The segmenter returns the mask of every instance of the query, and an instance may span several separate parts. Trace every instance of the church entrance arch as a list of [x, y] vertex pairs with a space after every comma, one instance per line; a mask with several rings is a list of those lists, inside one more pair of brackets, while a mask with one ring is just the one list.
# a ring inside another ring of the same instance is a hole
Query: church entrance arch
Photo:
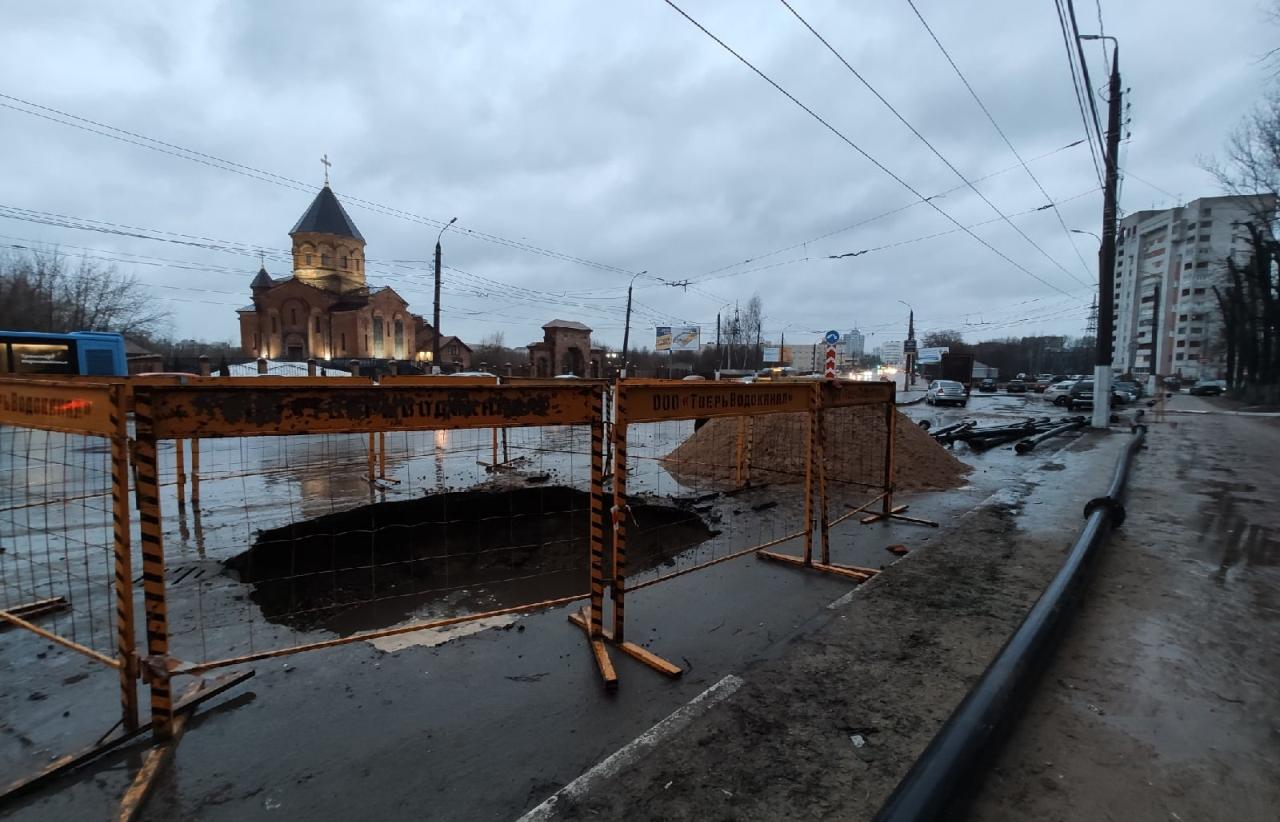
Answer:
[[285, 336], [284, 346], [285, 359], [292, 361], [302, 361], [307, 359], [307, 348], [305, 339], [300, 333], [291, 333]]

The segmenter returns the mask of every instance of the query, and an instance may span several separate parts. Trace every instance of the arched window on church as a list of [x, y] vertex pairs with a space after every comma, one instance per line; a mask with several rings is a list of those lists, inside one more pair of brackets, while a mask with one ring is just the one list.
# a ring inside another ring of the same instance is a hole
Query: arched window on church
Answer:
[[321, 321], [321, 317], [317, 316], [314, 321], [314, 329], [316, 333], [320, 333], [322, 330]]
[[343, 269], [348, 268], [348, 257], [344, 256], [341, 259], [341, 264]]
[[321, 267], [331, 267], [331, 256], [327, 254], [321, 254], [321, 261], [320, 263]]
[[313, 256], [310, 252], [305, 255], [305, 265], [310, 267], [313, 263]]
[[292, 325], [297, 326], [297, 313], [296, 309], [291, 309], [291, 316], [290, 321]]

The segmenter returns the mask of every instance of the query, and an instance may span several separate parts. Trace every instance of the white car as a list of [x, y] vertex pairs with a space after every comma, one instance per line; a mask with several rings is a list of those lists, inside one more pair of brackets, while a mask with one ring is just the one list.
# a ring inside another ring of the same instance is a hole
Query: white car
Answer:
[[1067, 380], [1050, 385], [1043, 393], [1044, 400], [1058, 406], [1065, 406], [1067, 403], [1067, 395], [1071, 387], [1075, 384], [1076, 380]]
[[934, 380], [929, 384], [926, 394], [926, 404], [932, 405], [951, 404], [962, 406], [967, 405], [968, 396], [964, 385], [959, 382], [947, 380]]

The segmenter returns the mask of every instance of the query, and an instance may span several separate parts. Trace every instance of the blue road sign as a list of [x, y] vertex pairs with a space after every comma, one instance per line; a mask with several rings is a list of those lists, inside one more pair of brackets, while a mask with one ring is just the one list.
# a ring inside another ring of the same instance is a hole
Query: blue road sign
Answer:
[[840, 339], [839, 331], [831, 330], [826, 333], [824, 339], [827, 344], [834, 345], [838, 343]]

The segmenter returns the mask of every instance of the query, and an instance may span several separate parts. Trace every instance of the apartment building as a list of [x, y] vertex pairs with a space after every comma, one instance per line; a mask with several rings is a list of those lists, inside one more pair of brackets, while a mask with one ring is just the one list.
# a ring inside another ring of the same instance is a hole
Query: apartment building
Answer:
[[1219, 378], [1225, 375], [1225, 349], [1222, 339], [1222, 317], [1212, 288], [1228, 284], [1225, 261], [1232, 254], [1240, 264], [1247, 260], [1249, 243], [1239, 223], [1274, 219], [1276, 199], [1267, 195], [1256, 197], [1205, 197], [1177, 208], [1136, 212], [1121, 220], [1117, 246], [1114, 299], [1113, 365], [1118, 373], [1177, 375], [1189, 380]]

